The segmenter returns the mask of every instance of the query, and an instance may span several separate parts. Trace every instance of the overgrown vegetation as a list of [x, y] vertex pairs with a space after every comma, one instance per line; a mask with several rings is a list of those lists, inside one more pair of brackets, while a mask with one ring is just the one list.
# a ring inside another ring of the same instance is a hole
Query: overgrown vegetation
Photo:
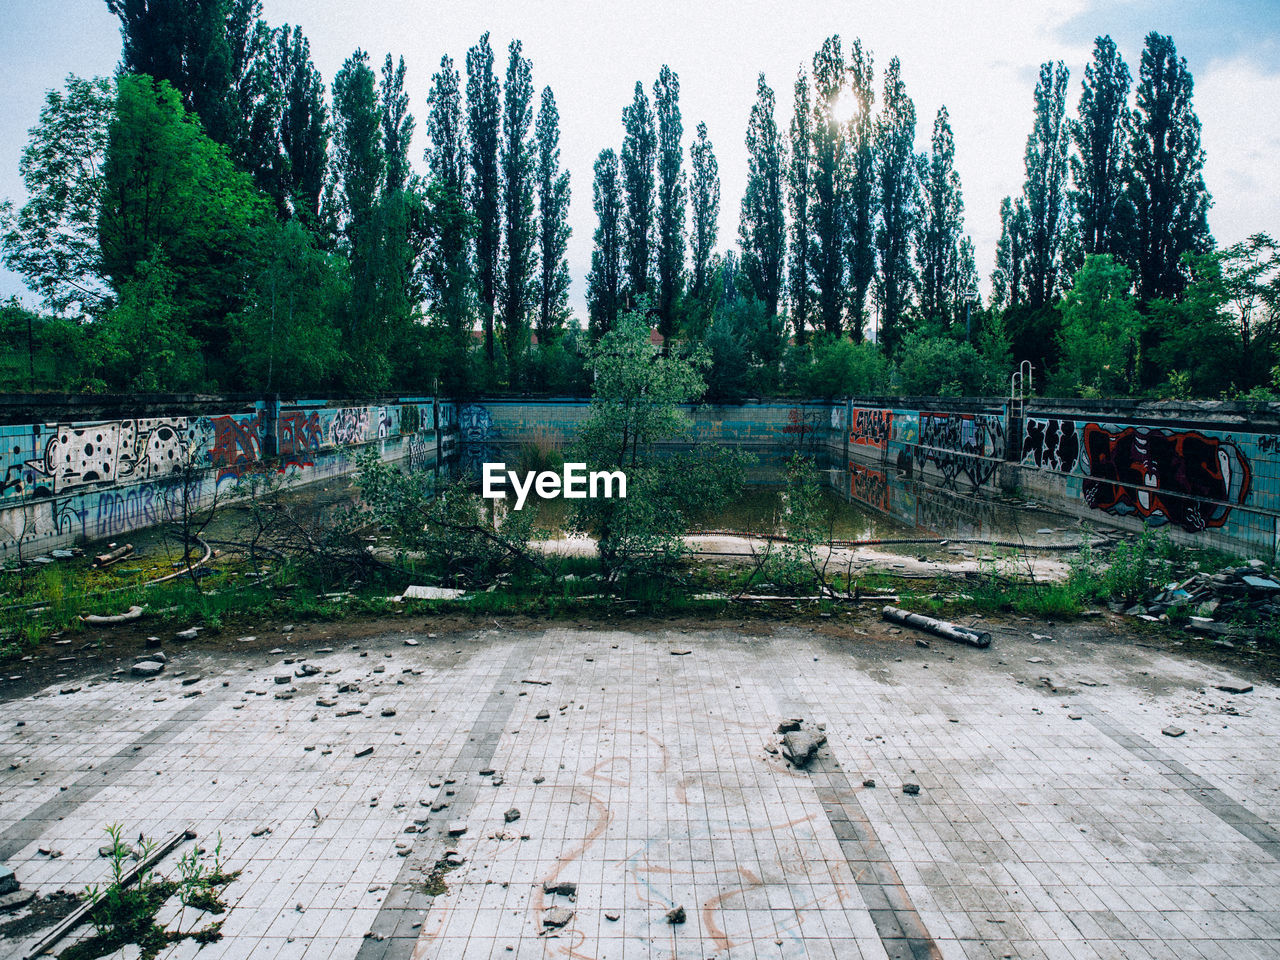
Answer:
[[[106, 827], [111, 880], [103, 885], [90, 885], [83, 896], [93, 905], [89, 918], [95, 933], [61, 952], [62, 960], [94, 960], [135, 945], [142, 960], [153, 960], [164, 949], [187, 940], [203, 945], [221, 940], [222, 920], [212, 920], [197, 927], [185, 917], [188, 909], [215, 917], [228, 909], [219, 895], [240, 873], [226, 871], [221, 860], [221, 839], [210, 853], [196, 845], [180, 859], [176, 878], [165, 878], [149, 867], [126, 886], [125, 880], [134, 863], [145, 859], [156, 849], [156, 841], [140, 838], [136, 846], [125, 842], [120, 824]], [[156, 919], [163, 906], [176, 899], [181, 909], [171, 922], [162, 926]]]

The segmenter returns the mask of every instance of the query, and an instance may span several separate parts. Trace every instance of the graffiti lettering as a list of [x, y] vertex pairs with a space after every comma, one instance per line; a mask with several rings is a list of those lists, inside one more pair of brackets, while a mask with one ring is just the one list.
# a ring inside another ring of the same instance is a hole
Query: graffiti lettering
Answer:
[[996, 414], [957, 414], [920, 412], [919, 455], [924, 462], [934, 464], [942, 474], [944, 488], [957, 490], [957, 481], [963, 477], [971, 489], [977, 489], [993, 477], [1005, 451], [1004, 419]]
[[1022, 451], [1022, 462], [1029, 465], [1033, 461], [1035, 466], [1068, 473], [1074, 470], [1079, 460], [1080, 440], [1074, 421], [1053, 419], [1027, 419]]
[[892, 410], [856, 408], [853, 412], [853, 417], [849, 437], [850, 443], [884, 449], [891, 435], [893, 416]]

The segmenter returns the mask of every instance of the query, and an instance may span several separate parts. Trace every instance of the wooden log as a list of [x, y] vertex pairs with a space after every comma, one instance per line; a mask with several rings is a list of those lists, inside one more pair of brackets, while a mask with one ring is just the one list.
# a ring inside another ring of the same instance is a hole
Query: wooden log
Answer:
[[927, 632], [952, 641], [980, 648], [987, 648], [991, 642], [990, 633], [973, 629], [911, 612], [892, 606], [885, 606], [882, 610], [882, 617], [887, 620]]
[[133, 544], [124, 544], [123, 546], [104, 554], [96, 556], [94, 562], [94, 566], [99, 568], [108, 566], [122, 559], [132, 553], [134, 549]]

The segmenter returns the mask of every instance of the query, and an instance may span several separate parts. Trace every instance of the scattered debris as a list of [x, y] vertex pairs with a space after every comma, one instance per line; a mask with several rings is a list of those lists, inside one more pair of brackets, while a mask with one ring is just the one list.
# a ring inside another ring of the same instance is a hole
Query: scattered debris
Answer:
[[100, 555], [96, 556], [93, 562], [93, 566], [97, 568], [104, 568], [111, 565], [128, 556], [134, 552], [134, 548], [132, 544], [127, 543], [122, 546]]
[[800, 730], [803, 722], [803, 718], [790, 718], [779, 722], [776, 733], [781, 734]]
[[143, 607], [134, 604], [124, 613], [116, 615], [100, 615], [92, 614], [80, 616], [81, 621], [87, 624], [102, 625], [118, 624], [133, 621], [141, 618], [143, 614]]
[[158, 675], [165, 669], [165, 664], [155, 660], [146, 660], [133, 664], [130, 671], [132, 676], [139, 677], [153, 677]]
[[558, 880], [560, 881], [548, 881], [544, 882], [543, 887], [544, 893], [552, 895], [561, 895], [566, 896], [572, 899], [576, 897], [577, 889], [577, 883], [570, 881]]
[[902, 791], [904, 795], [915, 796], [920, 793], [920, 785], [913, 783], [904, 783], [902, 787]]
[[1234, 695], [1246, 694], [1254, 690], [1253, 684], [1249, 684], [1232, 682], [1233, 683], [1221, 684], [1215, 685], [1215, 689]]
[[1162, 734], [1172, 738], [1182, 737], [1185, 733], [1184, 729], [1175, 725], [1170, 725], [1162, 729]]
[[447, 828], [447, 832], [449, 836], [461, 836], [467, 832], [468, 827], [465, 821], [458, 820], [450, 822]]
[[682, 924], [686, 922], [686, 913], [683, 906], [678, 906], [666, 913], [666, 921], [670, 924], [674, 925], [678, 924]]
[[876, 788], [876, 780], [869, 778], [863, 780], [863, 787], [868, 789], [872, 789]]
[[354, 758], [362, 758], [371, 755], [374, 751], [374, 747], [368, 746], [357, 750], [354, 754]]
[[506, 823], [511, 823], [520, 819], [521, 813], [519, 809], [513, 807], [507, 810], [504, 815], [504, 819]]

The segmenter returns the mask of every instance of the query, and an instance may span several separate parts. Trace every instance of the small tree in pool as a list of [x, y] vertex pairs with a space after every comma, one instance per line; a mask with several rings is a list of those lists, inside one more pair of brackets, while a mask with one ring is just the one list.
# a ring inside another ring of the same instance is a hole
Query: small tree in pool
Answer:
[[596, 536], [600, 559], [610, 580], [632, 576], [669, 578], [686, 549], [682, 536], [697, 522], [718, 510], [743, 482], [744, 456], [735, 451], [659, 454], [654, 447], [662, 441], [692, 441], [692, 419], [679, 406], [698, 399], [706, 390], [703, 374], [711, 360], [701, 344], [684, 353], [675, 349], [664, 355], [651, 346], [645, 306], [622, 317], [589, 352], [587, 365], [594, 375], [593, 398], [569, 459], [586, 462], [588, 470], [622, 470], [627, 476], [627, 498], [580, 500], [572, 520], [576, 529]]

